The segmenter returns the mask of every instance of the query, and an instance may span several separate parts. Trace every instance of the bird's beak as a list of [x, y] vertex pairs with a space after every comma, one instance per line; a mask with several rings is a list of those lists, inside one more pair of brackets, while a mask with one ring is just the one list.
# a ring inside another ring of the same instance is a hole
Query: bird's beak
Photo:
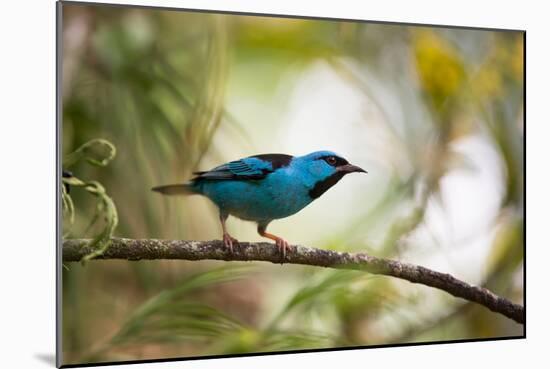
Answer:
[[368, 173], [368, 172], [361, 168], [357, 166], [350, 164], [346, 164], [337, 167], [337, 171], [345, 173], [345, 174], [357, 172], [362, 173]]

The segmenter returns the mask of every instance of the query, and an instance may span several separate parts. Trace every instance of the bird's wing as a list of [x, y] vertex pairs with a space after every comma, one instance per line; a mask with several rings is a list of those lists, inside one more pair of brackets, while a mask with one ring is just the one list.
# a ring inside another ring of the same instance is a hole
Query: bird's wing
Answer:
[[235, 180], [258, 179], [262, 179], [277, 169], [289, 164], [293, 156], [282, 154], [264, 154], [262, 155], [253, 156], [223, 164], [209, 171], [199, 172], [195, 172], [196, 177], [192, 180], [206, 179], [211, 180], [223, 180], [230, 179]]

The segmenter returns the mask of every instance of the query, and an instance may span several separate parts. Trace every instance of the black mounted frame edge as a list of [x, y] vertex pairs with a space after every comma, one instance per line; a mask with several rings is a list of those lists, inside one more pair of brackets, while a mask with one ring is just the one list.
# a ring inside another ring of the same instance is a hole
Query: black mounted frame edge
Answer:
[[72, 368], [117, 365], [170, 362], [274, 355], [312, 353], [382, 348], [423, 346], [451, 344], [502, 341], [521, 339], [527, 339], [526, 320], [524, 324], [523, 335], [515, 336], [468, 339], [447, 340], [428, 342], [419, 342], [376, 345], [341, 347], [264, 352], [195, 356], [123, 361], [113, 361], [63, 365], [62, 336], [62, 259], [62, 243], [60, 191], [61, 187], [62, 103], [62, 68], [61, 64], [63, 52], [62, 35], [62, 8], [64, 4], [70, 5], [149, 9], [154, 10], [216, 14], [266, 17], [363, 23], [438, 28], [449, 28], [471, 30], [509, 32], [521, 32], [523, 36], [523, 179], [523, 214], [524, 218], [523, 245], [524, 258], [523, 263], [523, 303], [526, 317], [526, 231], [527, 227], [526, 216], [526, 83], [526, 50], [527, 44], [526, 35], [527, 31], [522, 29], [513, 29], [417, 23], [356, 19], [348, 19], [312, 16], [244, 12], [220, 10], [182, 8], [155, 6], [61, 0], [57, 0], [56, 5], [56, 171], [56, 307], [56, 368]]
[[61, 4], [73, 5], [96, 6], [122, 8], [129, 7], [139, 9], [146, 9], [164, 11], [173, 11], [199, 13], [248, 16], [293, 19], [332, 21], [345, 22], [378, 24], [404, 26], [428, 27], [433, 28], [451, 28], [469, 30], [496, 31], [503, 32], [525, 32], [525, 30], [519, 29], [497, 28], [453, 25], [422, 23], [373, 20], [328, 17], [287, 14], [262, 13], [206, 9], [169, 7], [163, 6], [122, 4], [118, 3], [109, 3], [66, 0], [58, 0]]
[[291, 354], [303, 354], [325, 352], [348, 351], [366, 349], [379, 349], [401, 347], [427, 346], [449, 344], [476, 343], [482, 342], [505, 341], [525, 338], [525, 336], [509, 336], [507, 337], [500, 337], [473, 339], [463, 339], [442, 341], [424, 342], [404, 343], [361, 346], [338, 347], [330, 348], [306, 349], [296, 350], [274, 351], [250, 353], [212, 355], [185, 357], [181, 357], [154, 359], [135, 360], [123, 361], [112, 361], [77, 364], [69, 364], [60, 366], [60, 368], [72, 368], [119, 365], [156, 363], [216, 359], [223, 359], [245, 357], [252, 357], [278, 355]]
[[56, 26], [56, 52], [55, 74], [56, 82], [55, 88], [56, 98], [56, 107], [55, 111], [56, 117], [56, 135], [55, 139], [56, 143], [55, 153], [56, 159], [56, 175], [55, 184], [56, 192], [55, 196], [56, 206], [56, 250], [55, 254], [56, 262], [56, 304], [55, 308], [56, 316], [55, 320], [56, 330], [55, 334], [56, 340], [55, 366], [60, 368], [63, 363], [62, 334], [62, 223], [61, 192], [62, 164], [61, 162], [62, 148], [62, 58], [63, 47], [62, 40], [63, 22], [62, 3], [57, 1], [55, 8]]
[[527, 324], [527, 298], [526, 291], [527, 279], [526, 268], [527, 270], [526, 261], [526, 249], [527, 237], [526, 239], [527, 231], [526, 194], [526, 186], [527, 184], [526, 179], [527, 169], [526, 171], [527, 161], [526, 157], [527, 153], [526, 146], [527, 146], [526, 137], [526, 121], [527, 117], [526, 113], [527, 107], [526, 97], [527, 91], [526, 87], [527, 81], [527, 60], [526, 56], [527, 40], [526, 31], [523, 31], [523, 228], [523, 251], [524, 255], [523, 260], [523, 302], [525, 319], [524, 320], [523, 338], [527, 338], [526, 334]]

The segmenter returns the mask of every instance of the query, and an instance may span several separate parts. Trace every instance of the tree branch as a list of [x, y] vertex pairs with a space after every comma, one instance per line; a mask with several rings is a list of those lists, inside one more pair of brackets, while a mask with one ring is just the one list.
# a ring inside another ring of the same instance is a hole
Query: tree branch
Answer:
[[[436, 288], [455, 296], [480, 304], [519, 323], [524, 324], [525, 320], [524, 308], [481, 287], [471, 285], [448, 274], [437, 272], [424, 267], [387, 259], [375, 257], [360, 253], [355, 254], [300, 246], [290, 246], [284, 262], [290, 264], [297, 264], [364, 271], [369, 273], [390, 276]], [[275, 263], [282, 263], [281, 255], [276, 247], [270, 243], [251, 243], [243, 242], [230, 253], [219, 240], [203, 241], [113, 238], [110, 245], [103, 255], [96, 257], [100, 259], [151, 260], [160, 259], [201, 260], [207, 259], [231, 261], [263, 261]], [[68, 239], [63, 242], [63, 261], [75, 262], [94, 251], [87, 246], [90, 240], [82, 239]]]

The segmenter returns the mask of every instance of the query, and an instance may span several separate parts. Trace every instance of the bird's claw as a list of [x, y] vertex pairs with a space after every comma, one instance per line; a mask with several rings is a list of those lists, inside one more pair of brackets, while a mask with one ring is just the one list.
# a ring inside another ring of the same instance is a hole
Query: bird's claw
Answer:
[[227, 233], [224, 233], [223, 236], [223, 242], [225, 247], [229, 249], [230, 253], [233, 254], [233, 246], [235, 243], [238, 247], [239, 245], [239, 241], [231, 236]]
[[286, 252], [289, 247], [289, 245], [287, 241], [281, 238], [277, 238], [275, 242], [275, 243], [278, 248], [280, 252], [282, 257], [282, 261], [284, 261], [286, 258]]

